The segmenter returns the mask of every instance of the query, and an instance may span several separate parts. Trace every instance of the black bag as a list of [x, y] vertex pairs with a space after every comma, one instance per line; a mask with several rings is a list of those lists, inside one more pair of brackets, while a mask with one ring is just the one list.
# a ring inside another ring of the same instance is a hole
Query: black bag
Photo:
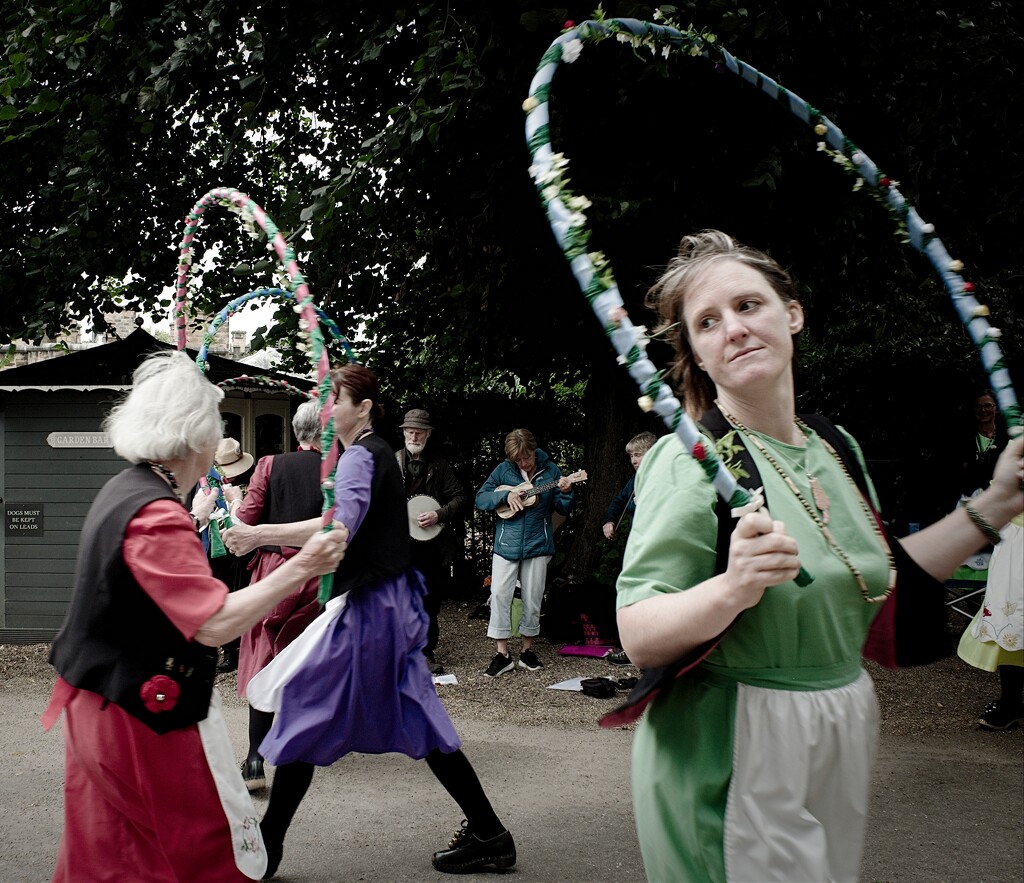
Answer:
[[591, 697], [604, 699], [614, 697], [616, 693], [616, 684], [613, 680], [602, 677], [590, 678], [581, 680], [581, 691], [586, 695]]

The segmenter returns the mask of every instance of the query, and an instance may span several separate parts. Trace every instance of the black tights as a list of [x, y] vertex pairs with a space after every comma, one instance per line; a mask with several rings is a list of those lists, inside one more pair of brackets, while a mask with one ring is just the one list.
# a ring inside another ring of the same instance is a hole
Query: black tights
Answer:
[[[482, 840], [490, 839], [505, 830], [493, 809], [470, 762], [460, 750], [445, 754], [436, 749], [427, 754], [426, 761], [434, 775], [461, 808], [474, 834]], [[299, 761], [276, 767], [268, 807], [261, 824], [263, 835], [269, 846], [282, 844], [289, 825], [313, 778], [314, 768], [312, 764]]]
[[1001, 688], [1001, 702], [1018, 708], [1022, 703], [1022, 691], [1024, 691], [1024, 667], [1016, 666], [1000, 665], [998, 669]]
[[495, 813], [472, 766], [461, 750], [446, 754], [434, 748], [425, 759], [432, 772], [462, 810], [474, 834], [481, 839], [486, 840], [502, 833], [505, 829]]
[[248, 732], [249, 744], [247, 762], [251, 762], [262, 758], [258, 751], [263, 740], [269, 732], [273, 723], [274, 713], [261, 711], [249, 706], [249, 719]]

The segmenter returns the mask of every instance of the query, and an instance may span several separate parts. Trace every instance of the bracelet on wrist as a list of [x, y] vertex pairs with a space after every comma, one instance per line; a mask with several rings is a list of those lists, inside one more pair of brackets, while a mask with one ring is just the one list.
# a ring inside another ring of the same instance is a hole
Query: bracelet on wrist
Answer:
[[986, 518], [969, 504], [965, 504], [963, 508], [974, 525], [985, 537], [990, 544], [995, 545], [1001, 541], [1001, 534]]
[[198, 534], [203, 530], [200, 519], [194, 514], [190, 513], [191, 518], [195, 529]]

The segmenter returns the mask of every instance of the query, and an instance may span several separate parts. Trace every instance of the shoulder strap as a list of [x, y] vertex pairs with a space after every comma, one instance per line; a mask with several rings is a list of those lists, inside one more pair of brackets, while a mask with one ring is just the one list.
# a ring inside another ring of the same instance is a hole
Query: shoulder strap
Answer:
[[866, 475], [859, 459], [849, 445], [845, 437], [829, 419], [819, 414], [801, 414], [800, 419], [814, 430], [819, 436], [825, 440], [834, 448], [860, 491], [865, 498], [871, 505], [871, 498]]
[[[718, 522], [715, 575], [724, 573], [727, 567], [731, 536], [736, 525], [729, 504], [718, 495], [715, 512]], [[698, 427], [705, 435], [717, 441], [734, 429], [727, 421], [716, 406], [705, 413], [698, 423]], [[735, 458], [739, 466], [750, 476], [741, 482], [747, 490], [753, 490], [762, 484], [759, 472], [750, 453], [745, 446], [741, 445]]]

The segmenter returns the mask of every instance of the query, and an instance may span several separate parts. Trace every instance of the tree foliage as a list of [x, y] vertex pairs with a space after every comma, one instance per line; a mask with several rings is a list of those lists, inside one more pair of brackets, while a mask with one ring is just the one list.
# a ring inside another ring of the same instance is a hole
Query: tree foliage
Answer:
[[[529, 179], [521, 105], [537, 62], [568, 16], [567, 9], [521, 1], [402, 4], [268, 3], [257, 0], [170, 0], [145, 4], [53, 0], [3, 9], [0, 108], [2, 269], [8, 282], [0, 339], [54, 337], [71, 316], [98, 316], [112, 305], [100, 280], [130, 277], [120, 302], [160, 313], [161, 289], [172, 282], [181, 219], [197, 197], [218, 184], [237, 187], [258, 201], [290, 237], [319, 304], [365, 347], [364, 357], [388, 382], [398, 408], [425, 403], [445, 417], [466, 463], [478, 439], [527, 423], [549, 444], [585, 447], [596, 482], [586, 521], [596, 527], [605, 498], [626, 477], [625, 440], [649, 424], [639, 412], [555, 245]], [[762, 97], [697, 59], [641, 59], [620, 45], [592, 47], [555, 77], [552, 102], [553, 139], [570, 158], [574, 186], [592, 199], [595, 239], [611, 258], [625, 298], [642, 322], [642, 295], [687, 230], [716, 225], [774, 253], [799, 278], [810, 320], [802, 357], [803, 406], [838, 415], [877, 457], [910, 441], [906, 427], [942, 424], [977, 375], [970, 346], [922, 258], [895, 243], [888, 217], [814, 150], [813, 136]], [[1018, 378], [1021, 359], [1020, 276], [1015, 264], [1023, 205], [1019, 11], [1011, 3], [974, 0], [944, 10], [925, 0], [868, 8], [848, 0], [774, 0], [748, 8], [736, 0], [693, 0], [662, 7], [678, 21], [708, 28], [730, 50], [822, 109], [882, 165], [969, 268], [992, 311]], [[199, 246], [221, 243], [220, 255], [193, 296], [198, 312], [265, 283], [266, 253], [242, 238], [223, 214], [208, 213]], [[295, 316], [285, 310], [265, 340], [287, 350]], [[605, 15], [651, 18], [653, 6], [608, 2]], [[934, 445], [921, 432], [915, 452]]]

